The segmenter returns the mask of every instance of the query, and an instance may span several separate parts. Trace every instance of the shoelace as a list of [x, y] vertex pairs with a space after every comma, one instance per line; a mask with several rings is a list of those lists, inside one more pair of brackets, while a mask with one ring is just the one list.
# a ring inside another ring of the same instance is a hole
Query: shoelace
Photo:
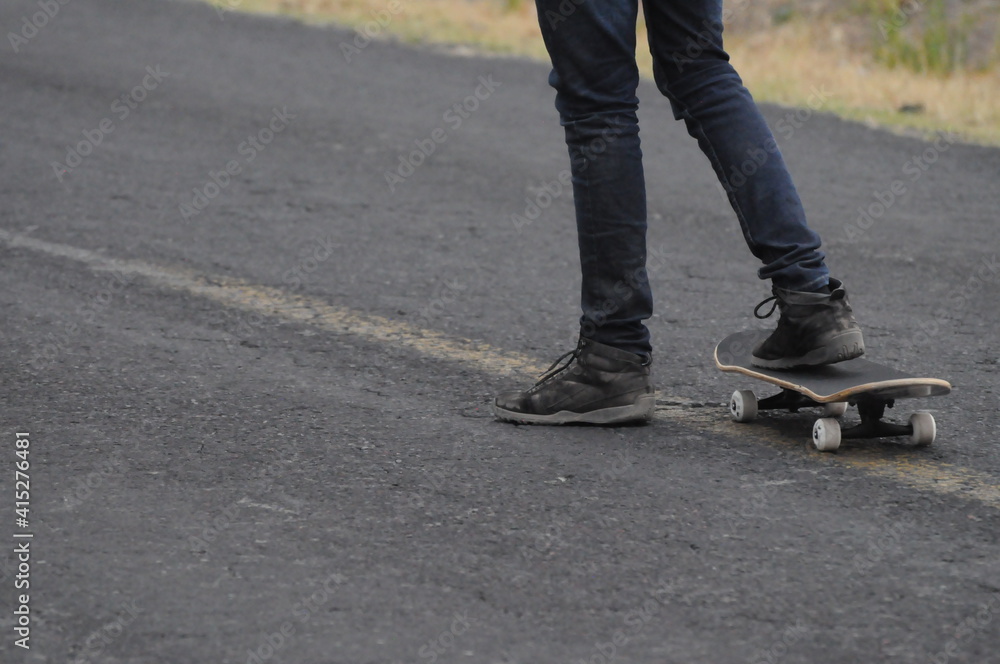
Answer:
[[[572, 350], [565, 353], [555, 360], [544, 373], [540, 376], [535, 385], [535, 387], [545, 382], [556, 375], [567, 369], [579, 356], [583, 348], [583, 338], [578, 341], [577, 347]], [[565, 360], [567, 361], [561, 366], [556, 366]]]
[[[775, 294], [761, 302], [755, 307], [754, 312], [755, 317], [759, 319], [767, 319], [773, 314], [778, 305], [778, 298]], [[760, 315], [759, 310], [768, 303], [773, 303], [770, 309], [766, 314]]]

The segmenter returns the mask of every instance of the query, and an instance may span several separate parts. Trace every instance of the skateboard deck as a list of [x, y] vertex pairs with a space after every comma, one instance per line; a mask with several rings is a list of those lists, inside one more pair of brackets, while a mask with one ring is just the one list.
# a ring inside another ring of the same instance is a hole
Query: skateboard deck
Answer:
[[[936, 437], [936, 426], [931, 414], [923, 412], [915, 413], [907, 425], [901, 426], [883, 421], [884, 410], [899, 399], [944, 395], [951, 391], [951, 385], [946, 380], [916, 376], [861, 358], [824, 366], [782, 370], [753, 367], [751, 356], [753, 348], [768, 335], [769, 331], [752, 330], [733, 334], [725, 338], [715, 349], [715, 362], [720, 371], [737, 373], [772, 384], [782, 389], [781, 393], [759, 401], [751, 390], [737, 390], [729, 403], [734, 421], [745, 422], [753, 420], [759, 410], [783, 409], [795, 412], [800, 408], [814, 406], [824, 407], [825, 416], [815, 423], [813, 441], [818, 450], [832, 451], [838, 448], [841, 439], [907, 435], [918, 445], [929, 445]], [[836, 418], [845, 413], [847, 404], [857, 405], [862, 422], [858, 426], [842, 431]]]

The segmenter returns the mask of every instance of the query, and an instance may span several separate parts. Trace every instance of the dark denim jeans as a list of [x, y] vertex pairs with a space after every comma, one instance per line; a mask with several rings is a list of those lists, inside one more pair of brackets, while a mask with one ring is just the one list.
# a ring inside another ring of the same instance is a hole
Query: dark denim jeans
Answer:
[[[650, 353], [649, 333], [642, 321], [652, 316], [652, 297], [646, 273], [646, 195], [636, 111], [639, 75], [635, 60], [638, 0], [536, 0], [541, 31], [553, 64], [550, 82], [557, 92], [556, 101], [570, 154], [583, 280], [581, 330], [583, 337], [637, 353]], [[670, 99], [676, 120], [682, 118], [712, 165], [734, 209], [751, 252], [764, 263], [758, 275], [781, 288], [807, 291], [821, 288], [829, 281], [819, 236], [808, 227], [803, 207], [772, 133], [722, 48], [722, 0], [643, 0], [657, 88]]]

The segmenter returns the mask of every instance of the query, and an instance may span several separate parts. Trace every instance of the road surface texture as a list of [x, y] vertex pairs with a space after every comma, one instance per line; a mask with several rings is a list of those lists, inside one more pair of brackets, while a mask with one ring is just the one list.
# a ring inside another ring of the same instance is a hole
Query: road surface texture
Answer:
[[759, 386], [713, 369], [712, 348], [725, 334], [756, 326], [751, 309], [768, 294], [704, 157], [648, 81], [640, 89], [651, 220], [649, 269], [655, 292], [657, 418], [649, 426], [540, 428], [496, 423], [488, 408], [495, 391], [524, 384], [576, 341], [578, 270], [566, 155], [544, 64], [373, 41], [349, 33], [169, 0], [8, 0], [0, 5], [0, 126], [2, 374], [0, 661], [12, 663], [606, 663], [1000, 662], [1000, 453], [997, 448], [999, 151], [940, 138], [927, 142], [839, 120], [823, 111], [827, 93], [816, 89], [814, 109], [765, 108], [838, 276], [847, 283], [873, 359], [955, 384], [950, 396], [896, 404], [895, 419], [930, 408], [938, 420], [939, 440], [923, 450], [898, 440], [847, 441], [836, 455], [810, 449], [810, 414], [777, 414], [745, 426], [730, 422], [724, 405], [733, 389]]

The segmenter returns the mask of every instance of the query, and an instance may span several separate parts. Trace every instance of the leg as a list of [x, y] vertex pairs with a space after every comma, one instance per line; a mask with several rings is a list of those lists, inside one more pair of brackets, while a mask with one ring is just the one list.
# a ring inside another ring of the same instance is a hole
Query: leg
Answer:
[[634, 55], [638, 0], [536, 0], [542, 33], [554, 67], [549, 80], [557, 92], [556, 104], [564, 127], [571, 163], [582, 275], [582, 310], [579, 346], [559, 360], [528, 390], [497, 395], [493, 412], [500, 420], [542, 424], [613, 424], [650, 420], [656, 404], [651, 380], [649, 333], [642, 321], [651, 316], [651, 295], [645, 270], [646, 202], [636, 113], [638, 76]]
[[657, 88], [670, 99], [676, 119], [684, 119], [688, 129], [710, 161], [736, 213], [750, 250], [763, 264], [758, 276], [772, 281], [774, 296], [781, 313], [776, 331], [753, 350], [753, 362], [759, 366], [781, 368], [834, 363], [864, 354], [864, 341], [840, 281], [830, 279], [819, 237], [807, 224], [804, 209], [775, 140], [751, 96], [731, 64], [722, 44], [722, 0], [645, 0], [644, 4]]
[[581, 307], [581, 336], [641, 356], [650, 353], [649, 333], [642, 321], [652, 314], [652, 299], [645, 269], [646, 249], [646, 196], [636, 113], [638, 102], [635, 93], [639, 78], [635, 60], [635, 28], [638, 10], [638, 0], [605, 0], [579, 3], [562, 0], [537, 0], [540, 28], [553, 64], [550, 82], [557, 92], [556, 103], [565, 132], [571, 163], [582, 276]]
[[737, 215], [750, 250], [764, 264], [758, 275], [763, 279], [769, 279], [778, 287], [796, 291], [816, 291], [827, 285], [829, 277], [819, 236], [808, 227], [803, 207], [775, 140], [754, 101], [731, 64], [722, 44], [722, 0], [646, 0], [644, 6], [657, 87], [671, 100], [676, 119], [684, 119], [688, 130], [708, 157]]

